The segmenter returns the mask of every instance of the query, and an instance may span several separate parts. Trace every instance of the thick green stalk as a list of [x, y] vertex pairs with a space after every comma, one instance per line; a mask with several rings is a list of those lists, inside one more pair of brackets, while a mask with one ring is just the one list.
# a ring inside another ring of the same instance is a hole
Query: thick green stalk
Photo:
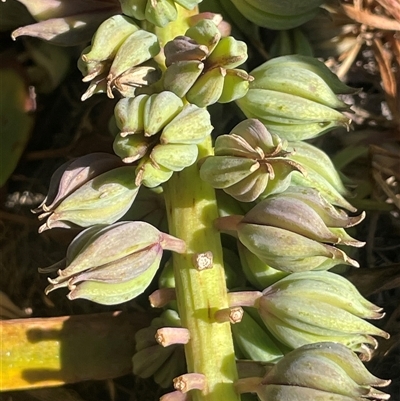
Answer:
[[[165, 185], [165, 195], [170, 233], [186, 242], [188, 251], [184, 254], [174, 254], [173, 259], [178, 306], [183, 326], [190, 330], [190, 341], [185, 347], [188, 372], [203, 373], [207, 379], [205, 389], [192, 391], [193, 401], [238, 401], [241, 397], [235, 392], [233, 384], [237, 377], [236, 365], [230, 326], [229, 322], [220, 323], [215, 320], [215, 312], [228, 307], [228, 302], [220, 237], [214, 226], [214, 221], [218, 214], [214, 189], [200, 179], [197, 164], [175, 174]], [[211, 251], [213, 256], [213, 268], [198, 271], [195, 266], [194, 259], [196, 254]], [[199, 148], [199, 158], [210, 155], [212, 150], [210, 137]]]

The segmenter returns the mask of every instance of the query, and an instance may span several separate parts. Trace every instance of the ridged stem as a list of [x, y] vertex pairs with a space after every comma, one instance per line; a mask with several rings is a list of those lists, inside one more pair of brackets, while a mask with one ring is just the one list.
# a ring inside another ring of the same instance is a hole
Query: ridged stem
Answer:
[[[186, 242], [187, 252], [183, 254], [174, 253], [173, 260], [177, 299], [182, 325], [190, 331], [190, 342], [184, 346], [189, 373], [204, 374], [206, 381], [204, 389], [191, 391], [193, 401], [239, 401], [241, 397], [235, 392], [234, 383], [237, 379], [237, 373], [231, 331], [229, 322], [218, 323], [215, 319], [215, 312], [229, 307], [228, 302], [220, 236], [213, 224], [218, 215], [215, 193], [211, 187], [200, 179], [197, 164], [175, 174], [165, 185], [165, 195], [170, 233]], [[195, 255], [211, 250], [213, 257], [213, 268], [199, 270], [194, 266]], [[199, 147], [199, 159], [212, 153], [211, 138], [207, 138]]]

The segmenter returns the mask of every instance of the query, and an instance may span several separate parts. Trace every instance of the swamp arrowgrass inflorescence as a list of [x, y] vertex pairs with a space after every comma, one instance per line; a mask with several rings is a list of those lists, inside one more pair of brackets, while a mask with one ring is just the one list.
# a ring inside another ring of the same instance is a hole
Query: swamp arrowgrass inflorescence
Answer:
[[[364, 214], [353, 217], [347, 214], [357, 210], [344, 198], [349, 195], [327, 154], [302, 140], [316, 137], [334, 128], [349, 125], [348, 108], [336, 95], [355, 92], [344, 84], [321, 62], [310, 57], [294, 55], [271, 59], [249, 73], [237, 68], [247, 60], [247, 44], [230, 36], [223, 36], [212, 19], [198, 18], [198, 0], [120, 0], [123, 15], [117, 12], [103, 21], [79, 60], [79, 67], [90, 86], [83, 99], [102, 91], [112, 98], [117, 90], [120, 97], [113, 112], [118, 131], [114, 141], [114, 155], [94, 154], [69, 162], [54, 174], [46, 201], [39, 207], [40, 219], [48, 218], [40, 231], [57, 227], [87, 227], [70, 243], [65, 260], [41, 271], [47, 273], [58, 271], [45, 292], [66, 287], [69, 299], [83, 298], [109, 305], [128, 301], [145, 291], [159, 270], [164, 249], [174, 251], [161, 277], [162, 287], [152, 298], [153, 305], [170, 307], [148, 328], [137, 333], [137, 351], [133, 358], [134, 372], [143, 377], [154, 376], [159, 385], [166, 386], [173, 380], [176, 390], [163, 396], [163, 400], [240, 401], [240, 393], [251, 392], [268, 401], [388, 399], [385, 394], [372, 388], [389, 384], [369, 374], [350, 348], [368, 360], [377, 343], [373, 336], [388, 338], [388, 334], [365, 320], [383, 317], [381, 309], [363, 298], [351, 283], [339, 275], [325, 271], [339, 264], [359, 265], [341, 249], [341, 245], [363, 246], [344, 231], [362, 221]], [[293, 2], [233, 1], [241, 12], [257, 22], [264, 18], [264, 26], [294, 26], [313, 16], [322, 1], [303, 1], [293, 16]], [[207, 106], [235, 101], [248, 118], [235, 126], [230, 134], [217, 136], [213, 150], [211, 118]], [[165, 200], [168, 234], [144, 221], [118, 221], [130, 209], [127, 216], [158, 222], [146, 213], [158, 209], [142, 200], [152, 198], [150, 192], [134, 203], [141, 186], [149, 187]], [[261, 363], [266, 375], [246, 382], [238, 377], [236, 357], [249, 358]], [[215, 189], [223, 190], [219, 209]], [[246, 291], [227, 290], [226, 279], [230, 286], [238, 286]], [[235, 235], [235, 240], [220, 236], [220, 231]], [[154, 335], [167, 347], [156, 344]], [[228, 251], [223, 255], [222, 240]], [[265, 5], [274, 7], [269, 14]]]

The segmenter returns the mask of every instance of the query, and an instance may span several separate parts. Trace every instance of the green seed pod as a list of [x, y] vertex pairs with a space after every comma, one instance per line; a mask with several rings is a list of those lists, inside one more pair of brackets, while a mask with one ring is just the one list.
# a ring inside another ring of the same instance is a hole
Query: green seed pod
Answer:
[[[246, 223], [273, 226], [285, 229], [307, 237], [316, 241], [336, 244], [342, 242], [341, 237], [332, 232], [329, 228], [347, 227], [359, 223], [365, 215], [363, 214], [357, 218], [345, 218], [344, 213], [339, 213], [332, 207], [327, 208], [328, 203], [311, 190], [303, 189], [302, 196], [290, 196], [290, 192], [284, 195], [279, 194], [268, 197], [259, 203], [248, 212], [244, 217], [241, 223]], [[354, 240], [353, 246], [362, 246], [365, 244]], [[311, 201], [302, 200], [309, 198]], [[328, 221], [330, 227], [326, 226]], [[315, 205], [315, 209], [311, 206]]]
[[382, 330], [363, 320], [364, 319], [378, 319], [382, 317], [381, 309], [365, 300], [347, 280], [332, 273], [322, 272], [315, 272], [293, 273], [264, 290], [257, 306], [261, 317], [268, 328], [282, 343], [290, 347], [295, 348], [310, 342], [310, 335], [320, 341], [336, 341], [368, 356], [368, 351], [361, 351], [366, 344], [371, 344], [369, 337], [373, 335], [388, 338], [388, 334]]
[[174, 172], [170, 170], [161, 166], [155, 166], [154, 164], [148, 156], [142, 158], [136, 170], [136, 179], [135, 181], [137, 185], [143, 185], [149, 188], [154, 188], [160, 185], [168, 180]]
[[194, 84], [199, 77], [202, 72], [204, 68], [204, 64], [200, 61], [196, 60], [190, 60], [186, 61], [179, 61], [172, 64], [166, 71], [164, 75], [164, 88], [168, 91], [175, 93], [180, 98], [184, 97], [189, 90]]
[[[284, 62], [285, 66], [289, 66], [295, 69], [299, 68], [303, 69], [307, 69], [314, 72], [315, 74], [319, 75], [336, 94], [353, 94], [357, 92], [357, 89], [349, 87], [344, 83], [323, 63], [317, 59], [313, 57], [309, 57], [301, 55], [295, 54], [297, 55], [292, 55], [275, 58], [268, 61], [269, 65], [270, 66]], [[257, 69], [262, 68], [260, 65]]]
[[289, 149], [293, 149], [293, 153], [288, 158], [301, 164], [307, 172], [305, 175], [293, 174], [292, 179], [292, 183], [301, 187], [309, 187], [317, 189], [326, 200], [334, 205], [338, 206], [350, 211], [355, 212], [356, 210], [343, 196], [350, 196], [350, 192], [345, 187], [337, 171], [329, 157], [322, 151], [314, 146], [305, 142], [298, 141], [289, 143]]
[[258, 290], [262, 290], [267, 287], [273, 284], [279, 280], [287, 276], [289, 274], [273, 268], [262, 261], [254, 254], [250, 251], [242, 244], [238, 240], [238, 249], [243, 272], [245, 275], [247, 280]]
[[281, 194], [282, 198], [285, 197], [296, 199], [312, 208], [321, 218], [328, 227], [351, 227], [359, 223], [364, 217], [364, 213], [355, 217], [349, 217], [345, 211], [341, 209], [337, 209], [327, 202], [320, 192], [313, 188], [297, 186], [290, 186], [285, 192]]
[[177, 17], [177, 11], [175, 3], [173, 0], [157, 0], [156, 2], [149, 0], [147, 3], [145, 11], [145, 16], [146, 20], [155, 25], [159, 27], [165, 27], [169, 22], [174, 21]]
[[165, 73], [164, 87], [181, 97], [185, 96], [189, 102], [200, 107], [205, 107], [220, 101], [225, 103], [237, 99], [245, 94], [248, 89], [248, 83], [253, 79], [243, 70], [232, 70], [247, 60], [247, 47], [245, 43], [237, 40], [230, 36], [221, 38], [221, 34], [213, 21], [208, 19], [202, 19], [195, 25], [187, 30], [185, 36], [179, 36], [165, 45], [165, 52], [167, 69]]
[[139, 30], [139, 28], [131, 18], [121, 15], [116, 15], [107, 19], [100, 25], [92, 39], [92, 44], [89, 51], [82, 54], [81, 58], [86, 63], [95, 63], [108, 60], [112, 60], [115, 56], [118, 50], [128, 37], [133, 33]]
[[60, 166], [53, 174], [50, 181], [49, 191], [46, 197], [39, 207], [33, 213], [44, 213], [43, 217], [39, 216], [40, 219], [44, 218], [47, 213], [53, 210], [69, 195], [81, 186], [93, 178], [111, 169], [121, 166], [120, 161], [112, 154], [100, 153], [92, 153], [67, 162]]
[[282, 143], [279, 137], [270, 134], [263, 124], [255, 119], [248, 119], [238, 124], [229, 135], [221, 135], [216, 139], [214, 155], [207, 158], [202, 162], [200, 173], [201, 178], [209, 183], [215, 188], [222, 189], [239, 201], [250, 202], [260, 197], [264, 197], [276, 192], [284, 191], [290, 184], [290, 176], [293, 171], [303, 171], [299, 164], [287, 160], [288, 153], [285, 151], [286, 143]]
[[208, 65], [212, 68], [218, 66], [223, 67], [227, 69], [231, 69], [235, 68], [244, 63], [247, 59], [247, 47], [246, 42], [238, 41], [231, 36], [221, 38], [217, 45], [210, 55], [208, 56], [207, 61]]
[[257, 321], [253, 319], [249, 313], [245, 311], [240, 322], [231, 326], [233, 337], [235, 344], [240, 350], [244, 357], [255, 361], [266, 362], [275, 362], [283, 356], [281, 351], [274, 343], [270, 335], [266, 332], [265, 327], [260, 326]]
[[197, 145], [191, 144], [164, 144], [162, 145], [158, 145], [154, 147], [150, 155], [150, 157], [156, 165], [160, 165], [172, 171], [180, 171], [189, 166], [195, 163], [198, 154], [198, 150]]
[[216, 25], [212, 20], [206, 19], [201, 20], [195, 25], [187, 30], [185, 34], [188, 38], [189, 37], [200, 45], [206, 46], [208, 50], [208, 54], [212, 52], [218, 43], [221, 38], [221, 34]]
[[157, 36], [149, 32], [142, 30], [137, 30], [128, 37], [119, 48], [111, 65], [108, 76], [107, 75], [108, 86], [112, 89], [117, 78], [118, 78], [122, 75], [132, 71], [132, 69], [142, 63], [151, 59], [160, 52], [160, 46], [158, 42]]
[[[243, 100], [245, 103], [243, 110], [245, 114], [247, 110], [258, 117], [261, 121], [268, 120], [278, 123], [288, 124], [311, 123], [324, 123], [334, 121], [346, 127], [350, 122], [348, 118], [339, 112], [332, 108], [297, 95], [280, 92], [268, 89], [255, 88], [251, 84], [249, 91]], [[241, 99], [238, 100], [239, 107], [241, 107]], [[255, 84], [258, 83], [254, 80]], [[291, 138], [285, 138], [291, 140]]]
[[144, 134], [147, 136], [152, 136], [159, 132], [181, 112], [183, 108], [183, 103], [181, 99], [172, 92], [164, 91], [163, 92], [151, 95], [146, 101], [143, 112], [144, 128]]
[[244, 96], [247, 92], [249, 87], [249, 83], [253, 80], [253, 77], [249, 75], [246, 71], [237, 69], [227, 69], [222, 90], [221, 95], [218, 100], [219, 103], [228, 103]]
[[295, 69], [291, 66], [286, 66], [283, 61], [281, 66], [278, 62], [269, 68], [252, 70], [252, 75], [255, 81], [251, 88], [271, 90], [284, 93], [291, 94], [319, 103], [333, 109], [348, 110], [348, 106], [344, 102], [337, 98], [335, 93], [319, 75], [308, 69], [302, 68]]
[[[237, 100], [237, 103], [246, 116], [259, 118], [271, 131], [289, 140], [301, 140], [311, 138], [320, 135], [337, 126], [349, 127], [350, 120], [338, 110], [348, 109], [347, 105], [338, 99], [335, 95], [342, 93], [356, 92], [351, 88], [346, 86], [322, 63], [310, 57], [295, 55], [277, 57], [263, 64], [251, 72], [254, 79], [249, 86], [249, 90], [243, 98]], [[292, 125], [294, 130], [290, 131]]]
[[145, 290], [153, 278], [159, 266], [163, 249], [168, 249], [183, 252], [185, 247], [182, 241], [161, 232], [147, 223], [143, 222], [122, 222], [96, 229], [90, 228], [76, 237], [67, 253], [67, 261], [65, 269], [58, 271], [58, 278], [48, 280], [52, 283], [46, 288], [46, 294], [60, 287], [66, 287], [70, 288], [69, 299], [84, 298], [103, 304], [114, 304], [124, 302], [137, 296]]
[[126, 98], [119, 100], [114, 109], [114, 113], [116, 124], [120, 131], [122, 137], [139, 132], [140, 133], [144, 132], [144, 108], [146, 103], [149, 98], [149, 95], [142, 94], [134, 97], [135, 98]]
[[390, 396], [372, 387], [383, 387], [389, 384], [391, 380], [383, 380], [371, 375], [355, 354], [343, 345], [332, 342], [321, 342], [315, 344], [305, 345], [289, 353], [270, 369], [254, 390], [262, 401], [304, 400], [309, 399], [325, 401], [348, 401], [366, 399], [373, 399], [386, 400]]
[[359, 266], [357, 262], [349, 257], [341, 250], [332, 246], [324, 244], [287, 230], [275, 227], [244, 223], [237, 224], [237, 232], [240, 242], [260, 259], [265, 263], [275, 269], [291, 273], [312, 270], [327, 270], [339, 264], [345, 264], [357, 267]]
[[56, 227], [68, 228], [77, 225], [83, 227], [99, 224], [109, 224], [113, 223], [119, 219], [125, 214], [132, 204], [137, 194], [139, 188], [134, 182], [135, 167], [130, 167], [119, 167], [103, 173], [85, 183], [63, 199], [51, 212], [46, 214], [41, 218], [48, 216], [46, 223], [39, 228], [39, 232]]
[[154, 141], [149, 138], [144, 136], [144, 134], [137, 134], [133, 135], [130, 135], [126, 137], [122, 137], [121, 135], [116, 135], [113, 145], [113, 149], [116, 154], [121, 158], [124, 163], [132, 163], [140, 159], [147, 154], [148, 151], [153, 144]]
[[[289, 140], [298, 141], [308, 138], [311, 138], [322, 135], [334, 129], [343, 126], [339, 121], [304, 123], [283, 123], [272, 121], [267, 118], [262, 120], [263, 124], [273, 133]], [[250, 112], [246, 111], [246, 114], [248, 117], [257, 118], [257, 116]], [[241, 108], [244, 110], [244, 107]]]
[[216, 67], [216, 68], [209, 70], [205, 72], [200, 76], [189, 90], [186, 95], [187, 100], [191, 103], [199, 107], [205, 107], [212, 104], [216, 103], [222, 94], [226, 72], [225, 68]]
[[161, 144], [173, 143], [178, 144], [197, 144], [203, 141], [211, 132], [213, 128], [210, 120], [210, 116], [207, 110], [203, 108], [200, 108], [194, 105], [186, 105], [180, 113], [167, 125], [163, 129], [160, 139]]

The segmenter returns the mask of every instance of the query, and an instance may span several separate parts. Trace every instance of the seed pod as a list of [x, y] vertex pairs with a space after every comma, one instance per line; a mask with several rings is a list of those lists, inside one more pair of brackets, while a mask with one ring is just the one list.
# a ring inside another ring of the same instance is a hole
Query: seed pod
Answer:
[[251, 202], [258, 198], [262, 198], [270, 194], [284, 191], [290, 184], [290, 176], [293, 171], [303, 171], [300, 165], [292, 162], [287, 159], [286, 145], [275, 135], [271, 135], [267, 129], [256, 119], [248, 119], [238, 124], [229, 135], [221, 135], [216, 139], [215, 148], [215, 156], [211, 156], [202, 161], [200, 172], [201, 178], [209, 183], [215, 188], [220, 188], [238, 200], [244, 202]]
[[142, 94], [133, 98], [127, 98], [119, 100], [114, 109], [115, 122], [120, 131], [120, 134], [122, 137], [139, 132], [141, 134], [144, 130], [144, 121], [143, 117], [145, 104], [149, 97], [150, 96]]
[[252, 317], [248, 311], [245, 311], [243, 316], [241, 322], [231, 326], [234, 341], [246, 359], [251, 359], [255, 361], [268, 362], [274, 362], [280, 359], [283, 355], [279, 348], [276, 346], [271, 338], [271, 335], [266, 332], [265, 327], [262, 327], [263, 324], [259, 325], [257, 321]]
[[[115, 82], [122, 74], [126, 74], [131, 71], [140, 64], [153, 58], [161, 50], [156, 35], [143, 30], [138, 30], [130, 35], [119, 48], [111, 65], [107, 79], [108, 86], [110, 93], [114, 86]], [[111, 97], [109, 92], [109, 97]]]
[[249, 282], [253, 285], [256, 290], [261, 290], [271, 285], [284, 277], [285, 277], [289, 274], [273, 268], [265, 263], [238, 241], [238, 248], [242, 269], [244, 274]]
[[349, 119], [339, 111], [348, 109], [347, 105], [338, 99], [335, 95], [342, 93], [356, 92], [351, 88], [347, 87], [322, 63], [310, 57], [297, 55], [290, 55], [276, 58], [261, 65], [250, 73], [255, 79], [249, 84], [249, 90], [243, 98], [238, 99], [237, 103], [247, 117], [258, 118], [270, 131], [290, 140], [297, 141], [314, 137], [320, 135], [337, 126], [348, 127], [350, 123]]
[[221, 95], [218, 100], [219, 103], [228, 103], [244, 96], [247, 92], [249, 87], [249, 83], [253, 80], [253, 77], [243, 70], [237, 69], [227, 69], [225, 77]]
[[181, 99], [172, 92], [164, 91], [163, 92], [151, 95], [145, 102], [143, 113], [144, 129], [144, 134], [147, 136], [152, 136], [159, 132], [181, 112], [183, 108], [183, 103]]
[[362, 353], [364, 357], [368, 358], [370, 352], [365, 349], [367, 344], [374, 345], [374, 341], [371, 341], [371, 335], [380, 336], [386, 338], [390, 337], [387, 333], [362, 319], [378, 319], [384, 316], [380, 308], [366, 301], [346, 279], [332, 273], [320, 271], [322, 272], [314, 272], [294, 273], [282, 279], [263, 291], [263, 296], [259, 299], [258, 308], [261, 317], [268, 328], [282, 343], [294, 349], [300, 346], [314, 341], [310, 340], [339, 342], [358, 352]]
[[107, 19], [100, 25], [92, 39], [92, 44], [88, 52], [84, 52], [81, 57], [83, 62], [89, 66], [89, 70], [90, 79], [99, 74], [94, 75], [90, 72], [95, 69], [94, 64], [104, 61], [112, 60], [115, 56], [118, 50], [127, 38], [133, 33], [139, 30], [139, 28], [131, 18], [121, 15], [116, 15]]
[[196, 105], [199, 107], [205, 107], [212, 104], [216, 103], [222, 94], [224, 83], [224, 79], [226, 74], [226, 70], [220, 67], [215, 68], [210, 70], [203, 73], [196, 81], [189, 90], [186, 95], [187, 100], [191, 103]]
[[123, 137], [119, 135], [116, 136], [113, 145], [113, 149], [116, 154], [121, 158], [124, 163], [132, 163], [144, 157], [154, 142], [151, 138], [145, 137], [144, 134], [136, 134], [134, 135], [130, 135], [126, 137]]
[[197, 146], [193, 144], [167, 144], [163, 145], [157, 145], [152, 151], [150, 156], [153, 162], [166, 168], [172, 171], [181, 171], [186, 167], [194, 164], [197, 158], [198, 150]]
[[324, 244], [287, 230], [275, 227], [244, 223], [237, 226], [237, 232], [240, 242], [260, 259], [265, 263], [275, 269], [291, 273], [312, 270], [327, 270], [339, 264], [345, 264], [357, 267], [359, 266], [357, 262], [349, 257], [341, 250], [332, 246]]
[[177, 17], [177, 11], [175, 3], [173, 0], [157, 0], [156, 2], [149, 0], [147, 3], [145, 11], [145, 16], [146, 20], [155, 25], [159, 27], [163, 27], [167, 25], [170, 21], [175, 21]]
[[218, 66], [223, 67], [226, 69], [231, 69], [235, 68], [244, 63], [247, 59], [247, 47], [246, 42], [238, 41], [231, 36], [227, 36], [220, 39], [216, 47], [207, 58], [207, 64], [211, 69]]
[[93, 178], [110, 169], [121, 166], [120, 161], [113, 155], [99, 152], [89, 154], [67, 162], [60, 166], [53, 174], [50, 181], [49, 191], [46, 197], [39, 207], [33, 213], [47, 213], [51, 211], [64, 199], [75, 190]]
[[87, 182], [75, 190], [61, 201], [50, 213], [43, 214], [38, 218], [43, 218], [48, 216], [46, 223], [39, 228], [39, 232], [56, 227], [68, 228], [77, 225], [82, 227], [86, 227], [97, 224], [109, 224], [113, 223], [119, 219], [125, 214], [132, 204], [137, 194], [139, 188], [134, 182], [134, 177], [135, 167], [119, 167], [101, 174]]
[[[332, 207], [328, 208], [326, 203], [322, 197], [318, 198], [314, 190], [303, 189], [304, 200], [297, 196], [290, 196], [290, 193], [282, 195], [278, 194], [265, 199], [248, 212], [243, 219], [241, 223], [246, 223], [272, 226], [282, 228], [296, 233], [317, 241], [336, 244], [342, 242], [341, 236], [336, 232], [332, 232], [331, 228], [342, 227], [347, 227], [356, 224], [364, 218], [364, 213], [356, 219], [355, 218], [345, 217], [344, 213], [339, 213]], [[353, 246], [363, 246], [365, 243], [354, 241]], [[306, 201], [307, 197], [310, 201]]]
[[164, 87], [181, 97], [185, 96], [189, 102], [200, 107], [205, 107], [220, 101], [226, 103], [242, 96], [248, 91], [248, 83], [252, 78], [244, 71], [233, 69], [247, 60], [247, 47], [245, 43], [237, 40], [230, 36], [221, 38], [221, 34], [213, 21], [209, 19], [202, 19], [195, 25], [187, 30], [184, 36], [179, 36], [165, 45], [166, 64], [167, 68], [165, 75]]
[[152, 162], [150, 158], [146, 156], [147, 157], [142, 158], [136, 170], [136, 179], [135, 181], [137, 185], [143, 185], [149, 188], [154, 188], [160, 185], [168, 180], [174, 172], [170, 170], [161, 166], [155, 166]]
[[185, 95], [194, 84], [199, 77], [202, 72], [204, 68], [204, 64], [200, 61], [196, 60], [187, 60], [183, 61], [179, 61], [172, 64], [166, 71], [164, 75], [164, 88], [168, 91], [175, 93], [179, 97], [184, 97]]
[[218, 29], [215, 23], [211, 20], [207, 19], [203, 19], [193, 26], [186, 31], [185, 36], [189, 37], [199, 44], [207, 47], [209, 53], [211, 53], [217, 45], [221, 38], [221, 34]]
[[262, 401], [272, 401], [310, 399], [342, 401], [347, 401], [365, 399], [375, 399], [384, 400], [389, 399], [389, 395], [372, 387], [383, 387], [389, 384], [391, 380], [383, 380], [371, 375], [355, 354], [346, 347], [340, 344], [332, 342], [321, 342], [315, 344], [305, 345], [289, 353], [267, 372], [255, 391]]
[[165, 126], [161, 135], [160, 140], [161, 144], [173, 143], [180, 144], [197, 144], [203, 141], [211, 132], [213, 128], [210, 120], [210, 116], [207, 110], [193, 105], [186, 105], [183, 109], [169, 124]]
[[188, 36], [177, 36], [171, 41], [166, 43], [164, 48], [165, 58], [165, 63], [167, 67], [171, 66], [173, 64], [178, 63], [184, 61], [202, 61], [206, 58], [209, 53], [208, 47], [204, 44], [200, 44], [195, 40]]
[[337, 171], [329, 157], [322, 151], [314, 146], [305, 142], [295, 141], [297, 142], [290, 142], [288, 148], [293, 149], [293, 153], [289, 157], [290, 159], [300, 163], [308, 173], [301, 176], [298, 174], [293, 174], [292, 179], [292, 184], [302, 187], [309, 187], [317, 189], [326, 200], [334, 205], [341, 207], [354, 213], [356, 210], [343, 196], [350, 196], [350, 192], [345, 187]]
[[90, 228], [77, 236], [70, 246], [67, 252], [66, 267], [58, 272], [58, 277], [49, 280], [51, 284], [46, 288], [46, 294], [60, 287], [68, 287], [70, 291], [69, 299], [84, 298], [103, 304], [114, 304], [124, 302], [135, 297], [145, 290], [153, 278], [159, 266], [163, 249], [168, 249], [183, 252], [185, 247], [182, 241], [161, 232], [146, 222], [122, 222], [96, 229]]

